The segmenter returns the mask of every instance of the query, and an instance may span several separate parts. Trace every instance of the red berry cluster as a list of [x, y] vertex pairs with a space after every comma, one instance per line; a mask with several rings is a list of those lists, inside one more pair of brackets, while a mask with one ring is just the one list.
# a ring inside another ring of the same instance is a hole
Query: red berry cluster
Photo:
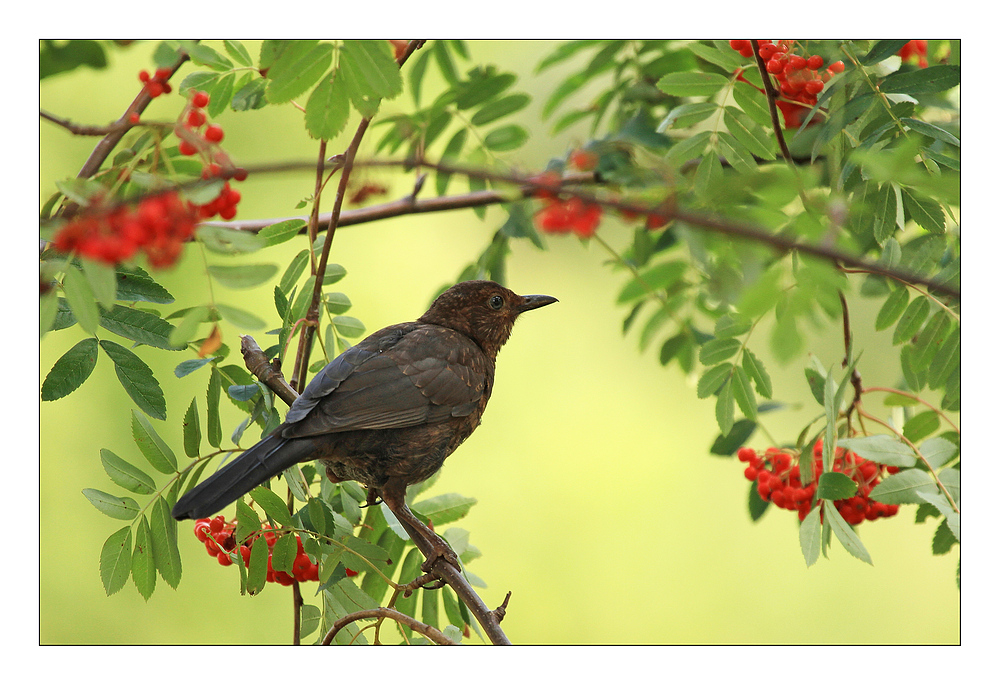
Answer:
[[[206, 151], [223, 140], [224, 134], [222, 127], [216, 124], [207, 124], [207, 116], [203, 108], [209, 104], [210, 98], [208, 94], [202, 91], [191, 91], [188, 106], [181, 115], [179, 152], [184, 155], [191, 156], [198, 154], [200, 150]], [[227, 180], [222, 190], [213, 201], [197, 207], [200, 219], [207, 219], [218, 215], [226, 221], [235, 217], [241, 194], [232, 188]], [[203, 168], [202, 177], [207, 179], [221, 176], [222, 168], [218, 163], [212, 162]], [[238, 168], [232, 178], [241, 181], [246, 178], [246, 171]]]
[[[738, 452], [738, 459], [748, 464], [744, 472], [746, 479], [757, 482], [757, 491], [761, 499], [772, 502], [780, 508], [797, 511], [801, 522], [812, 508], [817, 482], [822, 471], [822, 441], [817, 441], [811, 458], [813, 477], [808, 485], [803, 486], [800, 470], [801, 458], [775, 448], [768, 448], [761, 457], [753, 448], [743, 447]], [[898, 512], [898, 505], [889, 505], [869, 499], [869, 493], [884, 475], [899, 472], [897, 467], [884, 467], [841, 448], [837, 448], [832, 471], [844, 473], [858, 484], [858, 493], [849, 498], [834, 501], [833, 505], [849, 524], [856, 525], [866, 520], [892, 516]]]
[[904, 62], [913, 58], [918, 64], [919, 68], [925, 68], [928, 66], [927, 53], [927, 40], [910, 40], [907, 44], [902, 47], [897, 54], [901, 57]]
[[[318, 579], [318, 566], [312, 562], [305, 552], [300, 538], [295, 533], [284, 533], [295, 535], [297, 543], [297, 554], [292, 566], [292, 574], [282, 571], [275, 571], [272, 566], [272, 549], [277, 537], [276, 533], [271, 529], [269, 524], [263, 523], [261, 533], [247, 543], [238, 546], [245, 567], [249, 567], [249, 561], [252, 548], [255, 543], [263, 539], [268, 547], [268, 556], [266, 582], [278, 582], [286, 587], [296, 581], [303, 582]], [[221, 566], [228, 566], [233, 563], [230, 554], [238, 547], [234, 534], [236, 521], [227, 522], [222, 514], [211, 519], [205, 518], [197, 520], [194, 527], [195, 536], [204, 543], [208, 555], [216, 557]]]
[[[826, 82], [835, 74], [844, 71], [843, 61], [836, 61], [823, 71], [824, 59], [818, 55], [805, 56], [792, 53], [796, 41], [788, 40], [780, 40], [776, 43], [768, 40], [759, 40], [758, 45], [758, 54], [765, 62], [767, 72], [775, 77], [782, 98], [776, 102], [784, 117], [786, 128], [797, 128], [801, 123], [802, 116], [817, 102], [817, 95], [822, 92]], [[730, 46], [744, 57], [753, 57], [753, 49], [749, 40], [730, 40]], [[745, 80], [740, 73], [739, 80]]]
[[120, 205], [111, 209], [100, 209], [85, 211], [62, 227], [53, 239], [55, 248], [66, 253], [75, 252], [92, 259], [113, 265], [130, 259], [140, 250], [144, 251], [153, 267], [160, 268], [172, 265], [180, 254], [183, 244], [193, 234], [198, 214], [193, 206], [181, 200], [176, 191], [144, 198], [138, 205]]
[[546, 172], [532, 179], [538, 186], [534, 191], [534, 196], [547, 201], [546, 205], [534, 215], [536, 223], [542, 231], [550, 233], [576, 233], [579, 237], [587, 238], [594, 235], [602, 217], [602, 209], [600, 205], [585, 202], [581, 198], [574, 196], [564, 200], [559, 199], [557, 194], [561, 178], [554, 172]]
[[156, 70], [152, 78], [147, 70], [140, 71], [139, 76], [140, 81], [144, 84], [144, 90], [153, 98], [172, 92], [172, 87], [168, 81], [172, 71], [168, 68], [161, 68]]

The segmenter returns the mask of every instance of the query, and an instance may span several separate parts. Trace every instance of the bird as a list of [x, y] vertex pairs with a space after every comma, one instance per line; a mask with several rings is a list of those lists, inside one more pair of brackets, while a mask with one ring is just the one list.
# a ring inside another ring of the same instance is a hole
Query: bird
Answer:
[[206, 518], [293, 465], [314, 460], [325, 467], [327, 477], [334, 483], [353, 480], [367, 486], [369, 504], [381, 498], [427, 559], [422, 567], [428, 572], [441, 557], [460, 569], [457, 558], [447, 543], [423, 524], [405, 504], [406, 487], [430, 478], [479, 425], [493, 390], [497, 354], [509, 337], [516, 319], [523, 313], [559, 301], [548, 295], [519, 295], [493, 281], [473, 280], [460, 282], [439, 295], [428, 310], [415, 321], [390, 325], [373, 333], [325, 365], [290, 406], [282, 425], [181, 497], [170, 512], [175, 520]]

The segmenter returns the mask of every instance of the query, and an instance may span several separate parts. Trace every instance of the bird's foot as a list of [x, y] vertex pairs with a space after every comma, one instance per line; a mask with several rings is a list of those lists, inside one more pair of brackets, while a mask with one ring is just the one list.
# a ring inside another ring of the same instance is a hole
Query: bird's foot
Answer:
[[457, 555], [447, 544], [444, 540], [436, 536], [436, 540], [428, 540], [431, 544], [431, 552], [420, 568], [426, 573], [431, 573], [439, 559], [443, 559], [461, 573], [462, 568]]

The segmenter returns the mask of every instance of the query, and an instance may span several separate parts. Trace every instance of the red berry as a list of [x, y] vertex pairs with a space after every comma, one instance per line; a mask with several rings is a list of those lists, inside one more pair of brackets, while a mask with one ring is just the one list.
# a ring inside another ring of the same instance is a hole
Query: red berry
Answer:
[[198, 108], [203, 108], [207, 106], [210, 100], [209, 95], [203, 91], [196, 91], [191, 97], [191, 105]]
[[739, 461], [744, 462], [750, 462], [756, 455], [755, 449], [748, 447], [743, 447], [738, 450], [737, 455]]
[[767, 71], [772, 74], [779, 74], [784, 70], [784, 66], [783, 62], [776, 59], [772, 59], [767, 62], [766, 67]]
[[814, 79], [809, 81], [805, 83], [805, 90], [810, 94], [815, 95], [819, 93], [823, 90], [824, 84], [822, 80], [818, 79]]
[[139, 78], [142, 83], [147, 83], [150, 79], [150, 73], [146, 70], [141, 70], [139, 73]]
[[186, 140], [182, 140], [179, 144], [179, 151], [182, 155], [191, 156], [197, 154], [197, 148], [192, 144]]
[[797, 70], [805, 68], [807, 61], [805, 58], [799, 55], [791, 55], [788, 60], [791, 67]]
[[218, 562], [223, 566], [230, 566], [233, 562], [230, 556], [225, 552], [220, 551], [217, 555]]
[[205, 113], [199, 109], [193, 109], [188, 113], [187, 120], [188, 125], [196, 128], [199, 127], [205, 123], [206, 119]]
[[844, 71], [845, 66], [842, 61], [838, 61], [829, 65], [829, 70], [834, 73], [840, 73]]
[[222, 142], [224, 136], [223, 129], [219, 126], [214, 124], [207, 127], [205, 131], [205, 139], [214, 143]]
[[233, 174], [233, 179], [237, 181], [242, 181], [246, 179], [248, 174], [246, 170], [242, 168], [237, 168]]
[[807, 66], [809, 69], [816, 70], [820, 69], [823, 65], [824, 61], [822, 57], [818, 55], [813, 55], [808, 58], [807, 62]]
[[158, 81], [150, 80], [145, 86], [146, 90], [152, 98], [156, 98], [164, 93], [164, 85]]
[[730, 40], [729, 43], [730, 47], [734, 50], [739, 51], [749, 45], [750, 45], [749, 40]]

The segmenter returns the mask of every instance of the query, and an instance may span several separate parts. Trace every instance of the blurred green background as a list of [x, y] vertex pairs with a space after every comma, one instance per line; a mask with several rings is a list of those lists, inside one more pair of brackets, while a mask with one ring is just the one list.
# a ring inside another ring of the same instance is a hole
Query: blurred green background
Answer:
[[[742, 463], [707, 454], [716, 433], [713, 402], [697, 400], [693, 380], [656, 362], [656, 344], [640, 355], [635, 334], [621, 337], [623, 310], [613, 304], [624, 277], [608, 269], [600, 246], [549, 236], [546, 251], [519, 241], [509, 259], [508, 285], [518, 292], [553, 294], [561, 303], [524, 316], [499, 358], [496, 388], [481, 428], [449, 459], [431, 494], [456, 492], [479, 499], [468, 517], [459, 522], [484, 555], [469, 567], [490, 585], [481, 595], [492, 607], [513, 591], [503, 629], [516, 644], [797, 643], [958, 643], [960, 597], [954, 581], [957, 554], [933, 558], [929, 547], [935, 524], [914, 525], [912, 506], [893, 519], [867, 522], [858, 528], [875, 566], [854, 560], [835, 542], [830, 556], [807, 570], [798, 547], [796, 517], [790, 511], [770, 511], [755, 525], [748, 519]], [[101, 447], [142, 465], [128, 426], [132, 406], [104, 357], [83, 388], [58, 402], [40, 403], [40, 643], [289, 643], [291, 635], [291, 591], [272, 584], [258, 597], [241, 597], [236, 569], [219, 567], [182, 523], [183, 578], [176, 592], [159, 579], [156, 593], [145, 603], [131, 584], [109, 598], [101, 585], [97, 561], [104, 539], [123, 524], [99, 514], [80, 492], [88, 487], [117, 492], [100, 465]], [[504, 213], [492, 208], [483, 224], [469, 211], [399, 218], [338, 230], [331, 257], [349, 272], [333, 289], [346, 291], [369, 331], [420, 315], [433, 295], [485, 247]], [[110, 52], [108, 70], [82, 69], [41, 82], [41, 108], [80, 123], [103, 124], [116, 119], [138, 91], [138, 70], [152, 66], [152, 42]], [[531, 93], [534, 103], [521, 120], [532, 133], [531, 143], [506, 161], [530, 171], [587, 139], [584, 127], [551, 136], [539, 113], [548, 94], [580, 61], [535, 76], [534, 67], [555, 44], [536, 41], [471, 41], [472, 59], [521, 74], [513, 89]], [[304, 134], [301, 112], [286, 106], [219, 116], [228, 152], [240, 164], [314, 159], [317, 144]], [[254, 176], [240, 185], [239, 219], [296, 215], [295, 203], [313, 193], [310, 174]], [[768, 430], [778, 441], [791, 441], [818, 412], [798, 364], [783, 368], [767, 356], [763, 343], [755, 348], [770, 369], [776, 396], [796, 406], [762, 417]], [[165, 389], [169, 418], [155, 427], [179, 451], [182, 413], [195, 395], [204, 412], [205, 371], [177, 380], [171, 370], [185, 355], [146, 348], [142, 353]], [[50, 196], [55, 180], [75, 175], [96, 142], [41, 122], [39, 201]], [[872, 334], [873, 306], [854, 297], [851, 311], [866, 385], [892, 385], [899, 373], [889, 334]], [[182, 306], [200, 303], [206, 281], [201, 253], [194, 247], [174, 270], [157, 276]], [[249, 292], [215, 288], [216, 298], [275, 320], [270, 284]], [[808, 350], [829, 366], [844, 354], [838, 323], [808, 333]], [[81, 334], [77, 327], [47, 334], [40, 344], [39, 381]], [[271, 261], [283, 264], [303, 246], [298, 240], [271, 251], [228, 263]], [[163, 121], [175, 117], [181, 101], [176, 94], [156, 100], [146, 115]], [[627, 244], [629, 230], [608, 219], [599, 230], [615, 248]], [[243, 418], [223, 402], [225, 435]], [[382, 109], [388, 114], [411, 105], [409, 90]], [[224, 341], [235, 350], [240, 331], [224, 325]], [[370, 132], [360, 157], [372, 152], [382, 130]], [[409, 181], [396, 183], [388, 198], [406, 194]], [[345, 137], [330, 144], [331, 155], [347, 146]], [[433, 67], [423, 97], [434, 97]], [[751, 445], [769, 446], [758, 430]], [[266, 348], [263, 331], [251, 331]], [[389, 181], [372, 170], [371, 180]], [[225, 363], [242, 362], [234, 352]]]

